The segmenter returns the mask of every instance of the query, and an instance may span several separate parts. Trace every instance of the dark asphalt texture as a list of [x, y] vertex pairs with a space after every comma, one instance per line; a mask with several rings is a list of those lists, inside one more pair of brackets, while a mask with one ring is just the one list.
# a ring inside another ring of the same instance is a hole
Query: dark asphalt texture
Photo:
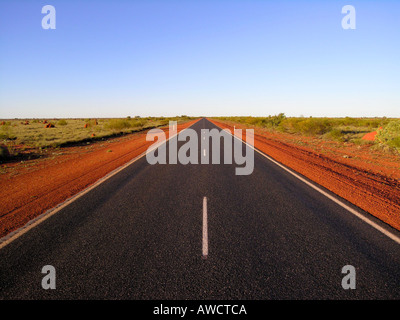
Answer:
[[[0, 299], [192, 299], [197, 300], [240, 299], [266, 300], [275, 299], [400, 299], [400, 245], [387, 237], [259, 154], [255, 153], [254, 173], [247, 176], [235, 176], [235, 164], [149, 165], [144, 157], [103, 183], [0, 250]], [[203, 196], [208, 198], [208, 223], [209, 255], [207, 259], [202, 258], [202, 213]], [[44, 290], [40, 284], [44, 275], [41, 271], [46, 264], [56, 268], [56, 290]], [[344, 276], [341, 271], [346, 264], [356, 267], [356, 289], [343, 290], [341, 283]], [[202, 128], [215, 128], [211, 122], [203, 119], [191, 127], [199, 133]], [[201, 153], [199, 141], [199, 158]]]

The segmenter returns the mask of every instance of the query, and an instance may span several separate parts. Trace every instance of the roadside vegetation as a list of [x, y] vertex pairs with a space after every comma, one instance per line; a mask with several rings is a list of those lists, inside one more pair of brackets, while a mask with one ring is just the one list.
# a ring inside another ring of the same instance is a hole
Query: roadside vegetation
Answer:
[[[400, 152], [400, 119], [384, 118], [353, 118], [349, 117], [341, 118], [287, 117], [282, 113], [277, 115], [265, 117], [218, 117], [214, 119], [235, 123], [239, 123], [252, 127], [259, 127], [267, 130], [283, 132], [296, 135], [302, 135], [318, 137], [322, 139], [333, 140], [341, 142], [350, 142], [356, 144], [371, 144], [384, 149]], [[364, 135], [377, 130], [377, 135], [375, 141], [369, 141], [361, 139]]]
[[400, 120], [390, 121], [385, 127], [378, 131], [376, 138], [377, 142], [391, 148], [396, 149], [400, 154]]
[[35, 150], [39, 152], [44, 149], [54, 147], [60, 147], [98, 140], [120, 135], [132, 133], [157, 127], [168, 125], [169, 121], [176, 121], [179, 123], [193, 119], [186, 116], [168, 117], [131, 117], [129, 116], [125, 118], [101, 119], [24, 119], [0, 120], [0, 162], [14, 157], [28, 149]]

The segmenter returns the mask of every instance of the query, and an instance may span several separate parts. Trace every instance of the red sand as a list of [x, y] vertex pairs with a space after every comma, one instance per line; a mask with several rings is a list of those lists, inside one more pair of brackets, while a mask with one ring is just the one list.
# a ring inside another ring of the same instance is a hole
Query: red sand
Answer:
[[[374, 141], [378, 132], [377, 131], [373, 131], [373, 132], [368, 133], [363, 136], [362, 139], [365, 140], [370, 141]], [[378, 128], [381, 129], [382, 129], [382, 127]]]

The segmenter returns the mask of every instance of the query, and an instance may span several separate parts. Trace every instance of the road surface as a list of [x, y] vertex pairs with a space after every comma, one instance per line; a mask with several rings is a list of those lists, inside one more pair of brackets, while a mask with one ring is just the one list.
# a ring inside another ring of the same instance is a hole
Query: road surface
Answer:
[[[0, 250], [0, 299], [225, 299], [252, 299], [256, 300], [289, 299], [400, 299], [400, 245], [258, 153], [254, 153], [254, 173], [246, 176], [235, 176], [236, 164], [149, 165], [143, 157], [47, 219]], [[42, 289], [42, 268], [47, 265], [54, 266], [56, 274], [56, 289]], [[345, 290], [342, 286], [342, 268], [347, 265], [354, 266], [356, 273], [356, 288]], [[202, 128], [216, 128], [209, 120], [202, 119], [191, 127], [199, 133]], [[202, 153], [199, 142], [199, 158]], [[399, 232], [388, 230], [398, 236]]]

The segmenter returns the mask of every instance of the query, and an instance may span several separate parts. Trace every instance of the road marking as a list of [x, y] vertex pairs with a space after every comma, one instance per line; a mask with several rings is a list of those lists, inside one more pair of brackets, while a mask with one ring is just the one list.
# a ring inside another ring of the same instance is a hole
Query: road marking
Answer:
[[[163, 144], [168, 142], [171, 139], [178, 135], [178, 131], [177, 133], [171, 136], [162, 143], [162, 144], [145, 151], [141, 154], [118, 168], [117, 168], [98, 180], [93, 184], [87, 188], [74, 195], [63, 202], [52, 208], [43, 213], [37, 217], [33, 219], [26, 224], [20, 228], [12, 232], [0, 239], [0, 249], [4, 248], [7, 245], [29, 231], [61, 210], [98, 186], [115, 175], [143, 157], [146, 156], [147, 152], [151, 151], [159, 147]], [[182, 132], [196, 124], [199, 121], [180, 131]]]
[[203, 149], [203, 155], [205, 158], [206, 154], [206, 149]]
[[305, 179], [298, 174], [288, 168], [267, 155], [245, 141], [239, 138], [234, 134], [230, 133], [231, 135], [257, 152], [261, 155], [280, 167], [300, 180], [317, 191], [336, 203], [363, 221], [382, 233], [394, 241], [398, 244], [400, 244], [400, 238], [388, 230], [382, 227], [378, 224], [349, 206], [344, 203], [335, 197], [334, 197], [317, 186], [310, 182]]
[[207, 199], [205, 196], [203, 199], [203, 222], [202, 235], [203, 233], [202, 240], [202, 253], [203, 259], [207, 259], [208, 255], [208, 229], [207, 210]]

